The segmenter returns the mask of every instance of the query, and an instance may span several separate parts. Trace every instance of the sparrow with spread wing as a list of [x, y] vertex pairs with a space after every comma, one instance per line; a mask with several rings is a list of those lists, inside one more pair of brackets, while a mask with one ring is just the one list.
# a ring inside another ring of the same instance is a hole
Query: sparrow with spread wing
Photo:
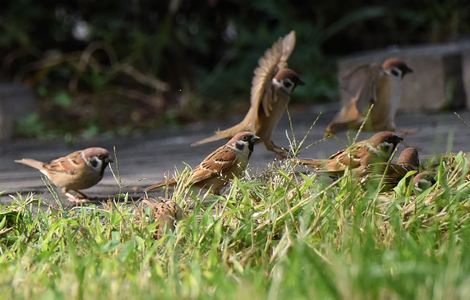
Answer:
[[[106, 167], [111, 161], [109, 152], [105, 148], [94, 147], [74, 152], [66, 156], [58, 158], [48, 163], [44, 163], [33, 159], [27, 159], [15, 160], [15, 162], [29, 166], [38, 170], [42, 173], [67, 196], [68, 200], [74, 203], [82, 203], [87, 201], [88, 197], [78, 190], [90, 188], [98, 183], [102, 178]], [[73, 190], [78, 196], [68, 193]]]
[[402, 80], [406, 74], [413, 72], [411, 68], [403, 61], [397, 58], [388, 58], [380, 65], [373, 64], [367, 65], [362, 65], [355, 68], [350, 72], [342, 77], [342, 87], [346, 93], [347, 97], [345, 104], [325, 130], [325, 136], [330, 136], [338, 132], [346, 130], [349, 128], [359, 128], [363, 122], [371, 105], [374, 104], [364, 128], [372, 131], [389, 130], [394, 131], [396, 128], [395, 121], [395, 117], [401, 98], [401, 84]]
[[[207, 156], [192, 172], [189, 181], [189, 185], [193, 185], [200, 188], [209, 189], [215, 194], [219, 194], [221, 190], [233, 177], [241, 175], [247, 166], [249, 159], [253, 151], [254, 145], [260, 138], [250, 132], [245, 132], [236, 133], [233, 138], [224, 145], [220, 147]], [[160, 187], [176, 185], [178, 181], [176, 178], [172, 178], [152, 185], [145, 190], [150, 191]]]
[[304, 84], [296, 72], [287, 67], [287, 61], [295, 46], [295, 32], [291, 31], [289, 34], [275, 42], [273, 46], [265, 52], [264, 56], [259, 61], [252, 80], [251, 95], [251, 105], [245, 117], [241, 122], [234, 126], [224, 130], [218, 131], [212, 136], [196, 142], [191, 145], [194, 146], [215, 141], [226, 138], [231, 138], [236, 134], [243, 131], [249, 131], [255, 133], [265, 145], [267, 149], [274, 152], [281, 157], [285, 157], [287, 150], [277, 146], [272, 142], [271, 138], [272, 134], [281, 118], [286, 110], [292, 94], [296, 86]]
[[395, 150], [396, 147], [403, 139], [393, 132], [387, 131], [383, 131], [375, 134], [369, 138], [356, 143], [343, 150], [341, 150], [331, 156], [327, 159], [308, 159], [296, 158], [292, 160], [299, 164], [315, 169], [316, 171], [328, 173], [332, 175], [341, 175], [346, 169], [355, 170], [362, 170], [371, 164], [378, 163], [387, 162]]

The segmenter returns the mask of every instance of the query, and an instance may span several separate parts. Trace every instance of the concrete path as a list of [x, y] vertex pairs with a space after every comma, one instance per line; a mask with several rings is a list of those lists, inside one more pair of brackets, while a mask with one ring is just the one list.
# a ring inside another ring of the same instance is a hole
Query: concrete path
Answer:
[[[24, 195], [30, 192], [42, 193], [46, 198], [51, 199], [38, 171], [13, 163], [14, 159], [27, 157], [47, 161], [79, 149], [91, 146], [101, 146], [110, 149], [116, 148], [118, 166], [112, 165], [114, 172], [120, 176], [122, 192], [130, 192], [133, 197], [140, 197], [142, 188], [163, 178], [164, 174], [171, 173], [177, 168], [182, 168], [185, 162], [192, 166], [198, 164], [204, 156], [224, 142], [218, 142], [193, 148], [189, 146], [190, 143], [206, 136], [218, 128], [224, 128], [240, 120], [242, 115], [224, 123], [194, 124], [183, 129], [160, 130], [143, 136], [109, 139], [99, 139], [78, 143], [72, 146], [66, 145], [62, 142], [18, 141], [0, 145], [0, 193], [0, 201], [4, 203], [12, 200], [9, 195], [14, 195], [18, 192]], [[397, 122], [401, 129], [417, 129], [416, 133], [405, 137], [407, 145], [417, 147], [422, 157], [449, 151], [470, 151], [470, 128], [452, 112], [435, 114], [409, 114], [399, 115]], [[348, 145], [348, 136], [344, 133], [326, 141], [321, 141], [324, 128], [334, 114], [329, 107], [315, 106], [291, 111], [296, 138], [302, 138], [307, 132], [321, 110], [330, 110], [322, 114], [308, 135], [307, 144], [314, 144], [301, 152], [301, 156], [323, 158]], [[105, 198], [119, 192], [119, 187], [108, 168], [103, 179], [97, 186], [85, 191], [90, 196]], [[266, 151], [263, 145], [257, 145], [249, 167], [258, 171], [274, 159], [274, 155]], [[287, 146], [286, 129], [290, 132], [288, 119], [284, 118], [273, 139], [279, 145]], [[460, 116], [470, 124], [470, 112], [461, 111]], [[361, 134], [361, 138], [369, 137], [371, 133]]]

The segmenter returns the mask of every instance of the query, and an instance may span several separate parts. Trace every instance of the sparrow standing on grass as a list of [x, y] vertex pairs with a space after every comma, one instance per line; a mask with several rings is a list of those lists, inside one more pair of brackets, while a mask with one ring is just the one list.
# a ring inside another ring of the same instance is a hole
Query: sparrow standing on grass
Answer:
[[321, 172], [329, 173], [333, 175], [339, 175], [347, 169], [354, 170], [361, 170], [374, 163], [380, 163], [387, 162], [395, 150], [396, 147], [403, 139], [394, 133], [389, 131], [383, 131], [377, 133], [365, 140], [356, 143], [343, 150], [341, 150], [329, 157], [329, 159], [293, 159], [293, 161], [299, 164], [307, 166]]
[[177, 221], [183, 218], [183, 211], [174, 201], [162, 199], [147, 198], [142, 201], [144, 208], [149, 208], [153, 219], [157, 224], [156, 230], [154, 236], [155, 240], [161, 238], [164, 232], [165, 227], [169, 230], [173, 230], [176, 226]]
[[395, 187], [406, 174], [411, 171], [418, 171], [419, 167], [419, 157], [418, 152], [415, 148], [409, 147], [403, 150], [400, 154], [398, 159], [396, 163], [382, 163], [372, 164], [366, 167], [361, 183], [370, 182], [382, 182], [383, 186], [382, 191], [390, 190]]
[[[210, 154], [193, 170], [189, 181], [189, 185], [193, 185], [200, 188], [209, 189], [215, 194], [219, 194], [221, 190], [233, 177], [241, 175], [247, 166], [249, 159], [253, 151], [254, 145], [260, 138], [250, 132], [241, 132], [236, 134], [233, 138]], [[173, 186], [177, 184], [178, 180], [176, 178], [172, 178], [152, 185], [145, 190], [151, 191], [160, 187], [167, 186]]]
[[373, 131], [388, 130], [394, 131], [396, 129], [395, 120], [396, 112], [400, 103], [401, 93], [401, 82], [406, 74], [413, 72], [411, 68], [403, 61], [397, 58], [388, 58], [380, 65], [373, 64], [369, 65], [363, 65], [355, 68], [350, 72], [342, 77], [342, 87], [345, 91], [348, 97], [346, 103], [325, 130], [325, 136], [331, 136], [338, 132], [346, 130], [349, 128], [359, 128], [363, 122], [371, 105], [374, 104], [368, 119], [366, 122], [365, 129]]
[[[15, 160], [15, 162], [29, 166], [38, 170], [42, 173], [55, 185], [60, 188], [67, 197], [70, 202], [75, 203], [82, 203], [87, 201], [88, 197], [78, 190], [90, 188], [95, 185], [102, 179], [104, 171], [108, 164], [113, 161], [109, 157], [109, 152], [105, 149], [97, 147], [94, 147], [74, 152], [68, 155], [54, 160], [48, 163], [44, 163], [33, 159], [27, 159]], [[74, 191], [77, 195], [70, 194], [70, 191]]]
[[285, 157], [287, 153], [286, 149], [276, 146], [271, 140], [272, 133], [286, 110], [292, 93], [298, 85], [303, 85], [304, 83], [299, 77], [297, 73], [287, 67], [287, 61], [295, 46], [295, 32], [291, 31], [288, 35], [278, 40], [271, 48], [266, 51], [264, 55], [259, 61], [252, 80], [251, 97], [251, 106], [244, 119], [236, 125], [230, 128], [217, 132], [212, 136], [196, 142], [191, 145], [194, 146], [215, 141], [226, 138], [231, 138], [236, 134], [243, 131], [249, 131], [255, 133], [265, 145], [268, 150], [274, 152], [281, 157]]

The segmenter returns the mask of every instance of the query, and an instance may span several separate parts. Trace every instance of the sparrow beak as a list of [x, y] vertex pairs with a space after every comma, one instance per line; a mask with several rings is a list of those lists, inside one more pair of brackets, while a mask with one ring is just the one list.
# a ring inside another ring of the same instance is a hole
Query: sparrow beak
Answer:
[[104, 159], [104, 162], [107, 164], [115, 162], [114, 161], [108, 157]]
[[298, 77], [297, 85], [301, 85], [299, 86], [305, 85], [305, 82], [303, 81], [299, 78]]
[[251, 138], [251, 141], [253, 144], [259, 141], [260, 139], [261, 138], [255, 135], [254, 134]]
[[410, 73], [413, 73], [413, 70], [409, 67], [405, 65], [402, 71], [402, 76], [403, 78], [406, 74]]

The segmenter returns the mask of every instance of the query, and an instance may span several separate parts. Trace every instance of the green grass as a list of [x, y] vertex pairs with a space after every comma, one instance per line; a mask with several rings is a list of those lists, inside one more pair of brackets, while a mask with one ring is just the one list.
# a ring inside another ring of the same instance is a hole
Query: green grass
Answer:
[[245, 179], [237, 180], [223, 196], [206, 196], [204, 202], [197, 196], [180, 188], [173, 197], [187, 213], [174, 232], [168, 232], [159, 240], [152, 239], [156, 224], [138, 219], [138, 204], [131, 201], [68, 209], [45, 207], [37, 197], [17, 198], [11, 205], [2, 207], [0, 227], [0, 298], [69, 299], [162, 299], [172, 298], [265, 299], [467, 299], [470, 294], [470, 184], [464, 178], [467, 171], [464, 156], [454, 157], [450, 165], [443, 162], [439, 164], [438, 184], [416, 195], [412, 187], [403, 180], [394, 191], [380, 195], [374, 186], [365, 191], [348, 175], [334, 183], [327, 178], [295, 173], [289, 165], [273, 165], [260, 175], [248, 174]]

